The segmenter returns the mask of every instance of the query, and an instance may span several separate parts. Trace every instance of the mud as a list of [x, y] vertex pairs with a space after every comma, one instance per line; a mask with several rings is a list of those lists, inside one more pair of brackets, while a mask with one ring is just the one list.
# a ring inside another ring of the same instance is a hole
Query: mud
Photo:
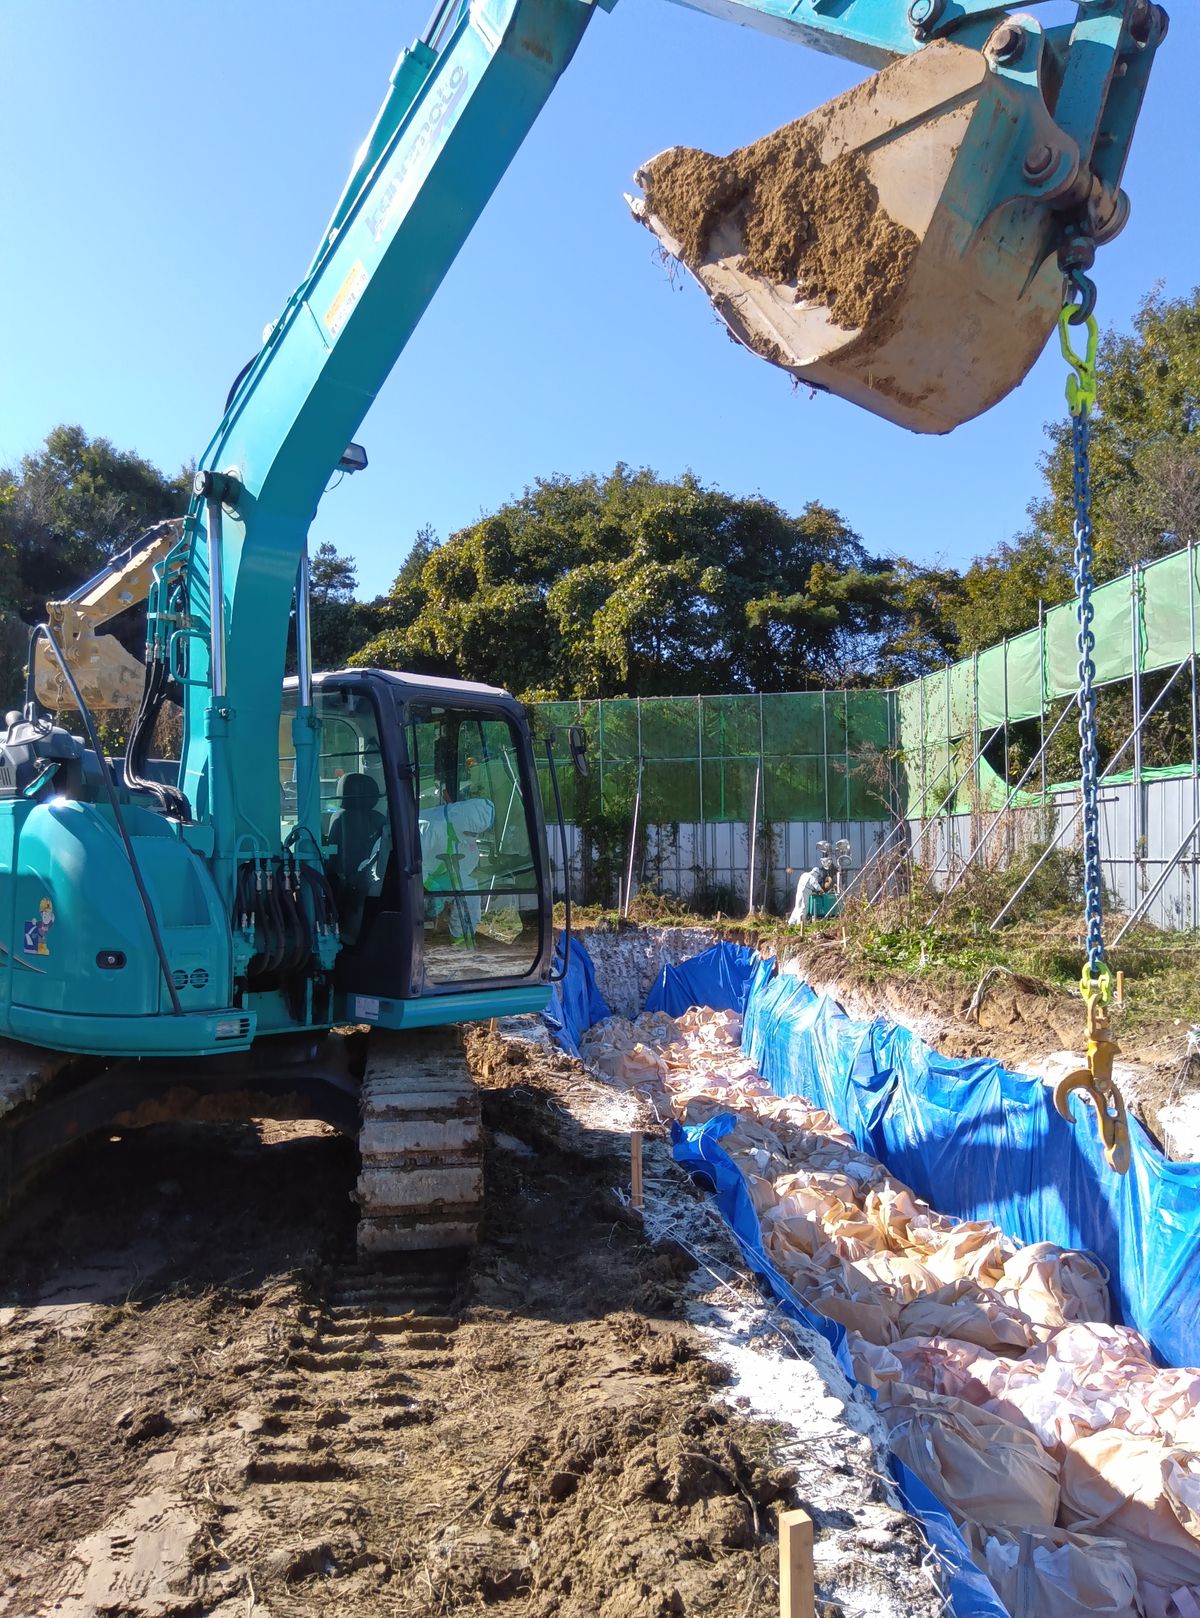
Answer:
[[709, 253], [714, 233], [726, 220], [740, 230], [743, 246], [743, 266], [771, 281], [796, 284], [796, 299], [824, 304], [837, 324], [849, 330], [869, 327], [881, 320], [903, 287], [919, 243], [913, 233], [893, 221], [882, 208], [863, 156], [850, 152], [824, 165], [814, 138], [801, 120], [723, 158], [691, 148], [673, 148], [651, 161], [640, 174], [648, 209], [680, 243], [684, 262], [694, 269]]
[[[695, 1262], [677, 1243], [652, 1242], [618, 1190], [628, 1180], [628, 1138], [599, 1087], [563, 1058], [534, 1059], [512, 1042], [477, 1038], [472, 1057], [485, 1093], [489, 1189], [484, 1237], [469, 1266], [362, 1272], [353, 1257], [355, 1152], [332, 1133], [311, 1125], [162, 1124], [82, 1147], [6, 1229], [0, 1249], [0, 1613], [6, 1618], [171, 1618], [462, 1613], [498, 1605], [527, 1618], [766, 1618], [777, 1611], [775, 1517], [801, 1475], [777, 1425], [742, 1416], [723, 1394], [727, 1378], [687, 1311], [696, 1287]], [[915, 1528], [890, 1507], [876, 1505], [887, 1526], [874, 1550], [857, 1547], [881, 1590], [906, 1575], [916, 1591], [928, 1586]], [[864, 1439], [823, 1408], [825, 1427], [845, 1435], [836, 1462], [848, 1473]], [[868, 1502], [879, 1488], [868, 1469], [853, 1483]]]

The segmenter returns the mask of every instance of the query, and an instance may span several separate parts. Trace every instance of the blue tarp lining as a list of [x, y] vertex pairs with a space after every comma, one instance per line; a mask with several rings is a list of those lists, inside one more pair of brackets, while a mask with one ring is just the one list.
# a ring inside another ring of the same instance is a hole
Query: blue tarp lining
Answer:
[[[778, 1300], [782, 1311], [827, 1339], [850, 1382], [854, 1381], [844, 1328], [807, 1307], [770, 1260], [762, 1244], [758, 1217], [743, 1175], [719, 1142], [736, 1125], [736, 1116], [726, 1112], [699, 1126], [672, 1126], [672, 1153], [681, 1165], [713, 1186], [718, 1208], [732, 1232], [748, 1266], [766, 1282]], [[955, 1618], [1009, 1618], [987, 1578], [975, 1568], [963, 1537], [944, 1506], [902, 1463], [891, 1457], [889, 1465], [906, 1508], [923, 1521], [929, 1539], [944, 1561], [947, 1591]]]
[[798, 978], [783, 975], [756, 985], [746, 1011], [743, 1048], [778, 1095], [800, 1094], [830, 1112], [858, 1144], [940, 1211], [962, 1219], [991, 1221], [1023, 1243], [1049, 1242], [1095, 1252], [1109, 1269], [1115, 1316], [1140, 1331], [1165, 1363], [1188, 1366], [1200, 1360], [1200, 1163], [1170, 1163], [1137, 1122], [1131, 1119], [1132, 1165], [1127, 1176], [1114, 1175], [1104, 1160], [1094, 1112], [1076, 1096], [1074, 1126], [1058, 1116], [1050, 1090], [1042, 1081], [1008, 1072], [997, 1061], [942, 1057], [910, 1031], [883, 1020], [856, 1022], [828, 996], [818, 996]]
[[721, 942], [678, 966], [665, 965], [649, 991], [645, 1004], [645, 1011], [663, 1011], [674, 1017], [681, 1016], [692, 1007], [704, 1006], [714, 1010], [733, 1010], [742, 1016], [758, 970], [762, 966], [770, 967], [755, 950], [725, 942]]
[[[594, 965], [580, 938], [572, 937], [566, 974], [562, 981], [552, 984], [550, 1004], [543, 1013], [543, 1019], [557, 1043], [576, 1059], [580, 1057], [579, 1039], [588, 1028], [610, 1016], [612, 1012], [597, 987]], [[560, 935], [556, 943], [553, 970], [556, 976], [563, 971], [563, 943]]]

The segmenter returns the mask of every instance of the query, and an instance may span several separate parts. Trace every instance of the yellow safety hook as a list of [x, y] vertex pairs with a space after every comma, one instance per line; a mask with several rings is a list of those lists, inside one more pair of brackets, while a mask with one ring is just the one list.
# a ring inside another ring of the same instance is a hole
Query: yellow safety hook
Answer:
[[1130, 1168], [1131, 1152], [1127, 1114], [1123, 1097], [1112, 1076], [1113, 1060], [1120, 1050], [1109, 1028], [1108, 1003], [1111, 992], [1111, 975], [1106, 964], [1094, 980], [1086, 964], [1081, 981], [1081, 991], [1087, 1010], [1087, 1066], [1065, 1076], [1054, 1088], [1054, 1101], [1057, 1111], [1068, 1121], [1074, 1121], [1069, 1099], [1072, 1092], [1079, 1091], [1091, 1102], [1097, 1112], [1107, 1163], [1116, 1172], [1123, 1175]]

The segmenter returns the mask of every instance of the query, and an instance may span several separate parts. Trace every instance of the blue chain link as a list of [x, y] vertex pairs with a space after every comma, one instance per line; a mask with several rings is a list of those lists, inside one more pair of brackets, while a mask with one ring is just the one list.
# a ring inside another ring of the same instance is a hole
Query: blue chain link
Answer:
[[1093, 981], [1101, 977], [1106, 961], [1103, 933], [1103, 885], [1100, 852], [1096, 720], [1094, 608], [1092, 604], [1094, 560], [1090, 480], [1090, 413], [1085, 407], [1072, 414], [1072, 434], [1074, 469], [1074, 566], [1077, 597], [1080, 753], [1083, 836], [1086, 937], [1088, 972]]

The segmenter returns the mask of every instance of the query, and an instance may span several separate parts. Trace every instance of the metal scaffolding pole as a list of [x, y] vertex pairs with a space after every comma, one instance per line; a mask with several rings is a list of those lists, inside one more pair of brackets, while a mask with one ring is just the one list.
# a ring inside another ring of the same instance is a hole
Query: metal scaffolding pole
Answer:
[[[972, 655], [972, 743], [976, 751], [976, 764], [973, 776], [969, 826], [967, 831], [973, 830], [976, 810], [982, 794], [982, 782], [979, 766], [984, 751], [980, 741], [981, 735], [979, 713], [979, 654], [977, 649]], [[954, 853], [960, 861], [964, 860], [962, 826], [955, 824]], [[948, 856], [947, 874], [951, 868], [951, 863]], [[994, 729], [991, 740], [995, 739], [998, 731]]]
[[[756, 800], [756, 810], [755, 825], [758, 818], [757, 810], [760, 806], [765, 834], [770, 838], [770, 833], [765, 804], [765, 743], [763, 709], [763, 696], [761, 691], [758, 695], [758, 767], [755, 796]], [[753, 912], [754, 876], [754, 863], [752, 857], [750, 876], [750, 908]], [[770, 893], [764, 888], [764, 909], [769, 909]], [[768, 845], [768, 871], [770, 868], [770, 845]]]
[[624, 917], [628, 917], [632, 895], [635, 855], [642, 800], [642, 782], [644, 759], [639, 756], [637, 782], [633, 812], [627, 870], [622, 913]]
[[[1059, 844], [1067, 831], [1073, 828], [1082, 810], [1082, 801], [1072, 813], [1070, 818], [1059, 830], [1030, 870], [1017, 889], [990, 925], [990, 930], [996, 929], [1049, 856]], [[1179, 664], [1139, 722], [1139, 729], [1152, 716], [1183, 669], [1191, 661], [1189, 656]], [[1099, 777], [1099, 784], [1106, 780], [1135, 738], [1135, 732], [1131, 732], [1111, 759]]]
[[830, 834], [829, 769], [828, 728], [827, 715], [827, 694], [823, 688], [821, 695], [823, 751], [824, 813], [823, 832], [827, 838]]
[[1037, 756], [1029, 764], [1016, 785], [1010, 791], [1004, 803], [982, 835], [968, 859], [943, 894], [936, 909], [928, 919], [927, 925], [931, 925], [983, 849], [991, 835], [1042, 758], [1058, 730], [1079, 703], [1076, 694], [1056, 721]]
[[[947, 799], [943, 801], [943, 806], [952, 801], [961, 786], [971, 777], [976, 775], [979, 762], [986, 750], [1000, 733], [1001, 726], [993, 727], [985, 739], [979, 739], [970, 763], [958, 780]], [[949, 836], [946, 840], [946, 872], [951, 869], [952, 849], [958, 851], [957, 828], [954, 829], [953, 846]], [[940, 858], [929, 873], [931, 878], [938, 875], [941, 870]], [[953, 814], [948, 818], [954, 819]]]
[[925, 819], [925, 806], [928, 802], [928, 787], [925, 781], [925, 760], [928, 756], [928, 739], [925, 733], [925, 680], [917, 688], [917, 694], [920, 698], [920, 819]]
[[704, 797], [704, 756], [703, 741], [702, 696], [697, 695], [696, 701], [697, 729], [698, 800], [699, 822], [697, 829], [700, 843], [700, 873], [704, 886], [707, 887], [708, 876], [707, 863], [707, 842]]
[[[1200, 706], [1198, 699], [1196, 627], [1196, 583], [1194, 542], [1188, 541], [1187, 556], [1191, 666], [1191, 757], [1193, 814], [1200, 819]], [[1193, 869], [1192, 894], [1192, 930], [1200, 926], [1200, 892]]]
[[[1008, 640], [1006, 636], [1002, 643], [1003, 695], [1004, 730], [1003, 739], [1003, 777], [1006, 785], [1008, 781], [1009, 757], [1009, 728], [1008, 721], [1009, 699], [1008, 664]], [[1011, 839], [1007, 856], [1012, 857]]]
[[752, 916], [754, 912], [754, 898], [756, 857], [760, 794], [762, 781], [762, 762], [760, 757], [755, 776], [753, 807], [750, 828], [749, 854], [748, 896], [747, 917]]
[[1131, 686], [1132, 698], [1132, 716], [1134, 729], [1132, 810], [1130, 822], [1131, 845], [1130, 856], [1131, 861], [1130, 874], [1132, 896], [1136, 905], [1140, 880], [1144, 874], [1140, 862], [1145, 852], [1143, 786], [1143, 751], [1141, 737], [1141, 646], [1139, 604], [1139, 567], [1135, 562], [1130, 571]]
[[1039, 729], [1042, 746], [1039, 756], [1042, 760], [1041, 771], [1041, 793], [1044, 804], [1048, 790], [1045, 728], [1046, 710], [1045, 687], [1045, 614], [1044, 601], [1039, 598], [1038, 609], [1038, 631]]

